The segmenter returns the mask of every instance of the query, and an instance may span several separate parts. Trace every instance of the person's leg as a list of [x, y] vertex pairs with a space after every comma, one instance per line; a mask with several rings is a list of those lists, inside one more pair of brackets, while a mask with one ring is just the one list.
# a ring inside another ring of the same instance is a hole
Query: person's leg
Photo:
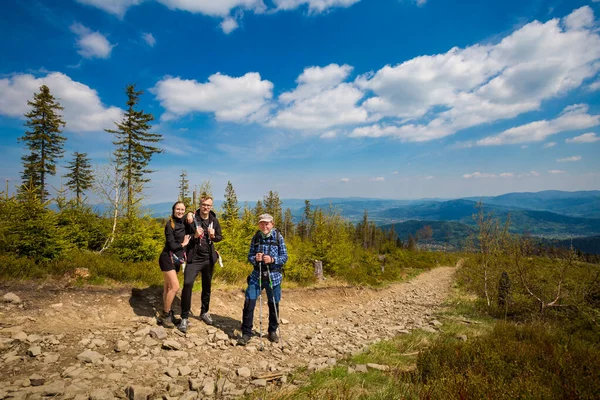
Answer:
[[188, 319], [191, 308], [192, 291], [194, 283], [199, 271], [200, 266], [197, 264], [188, 264], [185, 269], [184, 276], [184, 283], [182, 291], [181, 300], [181, 307], [182, 311], [181, 315], [182, 319]]
[[268, 300], [269, 314], [269, 325], [268, 330], [269, 334], [276, 333], [279, 323], [278, 319], [279, 313], [279, 304], [281, 297], [281, 285], [277, 285], [272, 288], [269, 286], [266, 287], [267, 296]]
[[243, 311], [242, 321], [242, 325], [241, 329], [244, 336], [252, 336], [253, 320], [256, 303], [260, 290], [258, 285], [249, 282], [246, 290], [244, 306]]
[[201, 315], [206, 313], [209, 311], [210, 305], [211, 288], [212, 278], [214, 267], [210, 262], [210, 260], [207, 260], [202, 264], [201, 269], [202, 288], [201, 297]]
[[177, 276], [177, 271], [173, 270], [163, 272], [165, 283], [164, 289], [163, 304], [163, 311], [168, 314], [171, 311], [172, 303], [179, 289], [179, 282]]

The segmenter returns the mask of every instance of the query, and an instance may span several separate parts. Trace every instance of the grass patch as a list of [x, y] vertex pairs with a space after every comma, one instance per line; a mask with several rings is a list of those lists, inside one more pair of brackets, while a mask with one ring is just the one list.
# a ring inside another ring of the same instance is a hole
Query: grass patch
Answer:
[[[433, 333], [417, 330], [371, 346], [367, 351], [340, 361], [334, 368], [311, 373], [304, 369], [296, 370], [289, 381], [298, 384], [298, 388], [285, 388], [275, 391], [257, 391], [248, 398], [256, 399], [454, 399], [477, 398], [504, 399], [525, 398], [548, 399], [560, 398], [571, 399], [595, 399], [600, 391], [600, 334], [595, 322], [575, 320], [568, 324], [563, 320], [531, 320], [525, 324], [493, 319], [485, 313], [485, 308], [477, 298], [456, 289], [452, 297], [437, 315], [437, 319], [443, 322], [440, 333]], [[391, 368], [385, 372], [370, 369], [365, 373], [351, 372], [356, 366], [369, 363], [386, 365]]]

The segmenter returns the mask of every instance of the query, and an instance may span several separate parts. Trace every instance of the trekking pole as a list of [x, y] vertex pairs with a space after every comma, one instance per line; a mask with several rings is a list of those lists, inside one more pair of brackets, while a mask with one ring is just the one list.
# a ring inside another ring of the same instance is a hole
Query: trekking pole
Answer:
[[262, 330], [262, 265], [262, 261], [259, 261], [259, 315], [259, 328], [260, 340], [259, 351], [262, 351], [264, 349], [262, 339], [263, 339]]
[[279, 338], [281, 342], [281, 346], [283, 349], [284, 342], [283, 337], [281, 333], [281, 329], [280, 325], [281, 325], [279, 317], [278, 304], [275, 300], [275, 296], [273, 288], [272, 278], [269, 266], [267, 263], [267, 268], [269, 279], [269, 284], [271, 289], [271, 293], [272, 293], [275, 312], [276, 319], [278, 324]]

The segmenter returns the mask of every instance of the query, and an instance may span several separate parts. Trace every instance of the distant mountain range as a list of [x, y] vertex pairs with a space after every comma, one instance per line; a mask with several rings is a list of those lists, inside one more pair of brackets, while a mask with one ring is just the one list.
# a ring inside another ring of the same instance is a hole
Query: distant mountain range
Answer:
[[[600, 235], [600, 191], [586, 191], [568, 192], [555, 190], [529, 193], [511, 193], [490, 197], [470, 197], [458, 199], [434, 199], [402, 200], [359, 198], [331, 198], [309, 199], [312, 207], [332, 208], [342, 216], [352, 222], [361, 221], [366, 210], [370, 220], [387, 229], [393, 224], [395, 230], [401, 239], [405, 240], [409, 234], [415, 235], [416, 231], [429, 224], [434, 232], [430, 243], [451, 243], [455, 246], [459, 245], [477, 225], [472, 217], [477, 211], [476, 205], [480, 200], [484, 205], [484, 210], [503, 222], [510, 215], [511, 231], [517, 233], [527, 233], [533, 236], [561, 240], [569, 240], [576, 237], [581, 238], [580, 243], [596, 243], [596, 241], [587, 241], [584, 237]], [[305, 199], [282, 199], [283, 209], [290, 208], [296, 221], [300, 220], [304, 212]], [[150, 214], [156, 217], [165, 217], [170, 214], [172, 203], [160, 203], [147, 206]], [[222, 201], [215, 200], [215, 210], [220, 208]], [[257, 202], [248, 202], [249, 207], [253, 207]]]

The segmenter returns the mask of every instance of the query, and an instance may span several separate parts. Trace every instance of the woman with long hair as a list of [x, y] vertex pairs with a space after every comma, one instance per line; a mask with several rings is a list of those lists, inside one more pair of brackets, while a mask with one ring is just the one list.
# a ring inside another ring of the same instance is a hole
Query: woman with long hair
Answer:
[[171, 308], [174, 299], [180, 287], [177, 275], [181, 267], [185, 268], [186, 258], [185, 248], [188, 244], [191, 236], [186, 233], [186, 224], [183, 218], [187, 209], [183, 202], [179, 201], [172, 205], [172, 213], [165, 227], [165, 246], [159, 258], [159, 265], [164, 277], [163, 306], [163, 310], [158, 322], [167, 328], [173, 328], [178, 321], [174, 321], [174, 313]]

